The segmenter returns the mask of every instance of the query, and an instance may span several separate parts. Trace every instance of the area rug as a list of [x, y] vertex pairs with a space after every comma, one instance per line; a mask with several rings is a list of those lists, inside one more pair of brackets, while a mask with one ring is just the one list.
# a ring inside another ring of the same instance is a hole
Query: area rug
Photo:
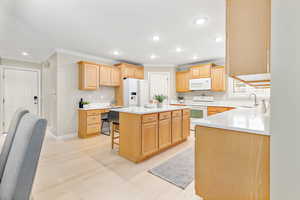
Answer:
[[148, 171], [150, 172], [150, 173], [163, 179], [173, 184], [182, 189], [185, 189], [194, 179], [194, 148], [190, 148], [186, 150], [183, 150], [185, 151], [179, 153], [175, 156], [165, 162], [154, 168]]

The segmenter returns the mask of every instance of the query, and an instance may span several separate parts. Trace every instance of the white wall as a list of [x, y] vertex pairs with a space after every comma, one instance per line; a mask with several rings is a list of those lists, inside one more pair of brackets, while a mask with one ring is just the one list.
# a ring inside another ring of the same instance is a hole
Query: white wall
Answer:
[[300, 63], [300, 21], [299, 23], [300, 14], [299, 10], [300, 6], [300, 1], [294, 0], [272, 0], [272, 52], [271, 72], [272, 78], [271, 101], [272, 102], [271, 125], [271, 200], [293, 200], [300, 199], [300, 130], [299, 126], [300, 122]]

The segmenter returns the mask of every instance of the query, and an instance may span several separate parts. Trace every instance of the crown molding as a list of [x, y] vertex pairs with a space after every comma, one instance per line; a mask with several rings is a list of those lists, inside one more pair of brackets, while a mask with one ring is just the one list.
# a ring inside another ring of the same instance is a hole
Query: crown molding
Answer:
[[161, 67], [165, 67], [174, 68], [178, 66], [174, 64], [143, 64], [144, 67], [159, 67], [157, 68]]

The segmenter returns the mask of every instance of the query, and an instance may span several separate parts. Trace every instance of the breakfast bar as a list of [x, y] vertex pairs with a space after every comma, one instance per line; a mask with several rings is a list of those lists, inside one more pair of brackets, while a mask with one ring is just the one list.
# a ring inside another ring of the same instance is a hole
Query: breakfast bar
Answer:
[[188, 107], [178, 106], [164, 106], [160, 108], [129, 107], [128, 108], [112, 109], [112, 111], [116, 111], [120, 113], [119, 116], [120, 128], [119, 155], [127, 159], [136, 163], [140, 162], [176, 145], [186, 141], [190, 131], [190, 111]]

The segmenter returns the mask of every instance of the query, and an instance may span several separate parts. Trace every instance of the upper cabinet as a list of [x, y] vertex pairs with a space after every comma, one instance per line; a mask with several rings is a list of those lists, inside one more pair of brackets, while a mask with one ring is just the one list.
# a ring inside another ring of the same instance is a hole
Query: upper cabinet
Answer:
[[82, 90], [96, 90], [98, 87], [99, 89], [99, 65], [98, 65], [94, 63], [84, 62], [82, 61], [78, 63], [79, 69], [79, 89]]
[[131, 78], [140, 79], [144, 79], [144, 67], [131, 64], [125, 63], [121, 63], [116, 65], [117, 66], [120, 68], [122, 76], [122, 78]]
[[191, 79], [207, 78], [211, 77], [211, 67], [214, 65], [210, 64], [204, 64], [200, 65], [193, 66], [190, 68], [191, 74]]
[[227, 0], [227, 25], [226, 29], [227, 35], [226, 67], [228, 67], [229, 75], [233, 76], [242, 75], [270, 73], [270, 48], [271, 4], [271, 0]]
[[214, 66], [216, 67], [212, 67], [211, 71], [212, 87], [212, 91], [218, 92], [222, 92], [226, 91], [226, 76], [225, 67], [223, 66]]
[[120, 70], [116, 67], [114, 67], [106, 65], [101, 65], [100, 68], [100, 80], [99, 84], [103, 86], [119, 86], [120, 84]]
[[180, 72], [176, 72], [176, 92], [187, 92], [191, 91], [189, 89], [189, 81], [191, 76], [191, 72], [189, 71], [178, 71]]

